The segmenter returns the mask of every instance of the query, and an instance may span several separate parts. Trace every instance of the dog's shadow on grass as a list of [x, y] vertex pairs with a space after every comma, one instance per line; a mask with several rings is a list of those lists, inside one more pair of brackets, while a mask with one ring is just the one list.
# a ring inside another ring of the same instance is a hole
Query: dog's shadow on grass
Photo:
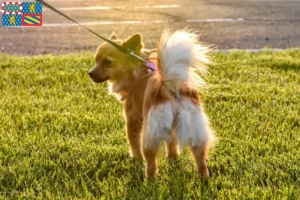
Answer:
[[[169, 194], [172, 199], [182, 199], [187, 186], [185, 181], [189, 181], [196, 178], [200, 182], [197, 181], [193, 184], [198, 184], [200, 183], [206, 185], [207, 183], [207, 179], [203, 179], [198, 176], [195, 166], [192, 159], [188, 161], [180, 157], [171, 159], [160, 156], [158, 167], [159, 171], [155, 179], [147, 180], [145, 176], [145, 163], [141, 160], [132, 160], [129, 167], [127, 172], [131, 176], [127, 177], [126, 188], [126, 199], [131, 199], [133, 194], [143, 193], [147, 193], [151, 190], [154, 196], [153, 197], [155, 200], [155, 196], [160, 194], [161, 190], [172, 191], [175, 191]], [[161, 188], [164, 187], [164, 189]]]
[[143, 182], [145, 180], [144, 173], [144, 164], [142, 158], [138, 158], [140, 159], [134, 159], [130, 161], [130, 165], [128, 171], [128, 173], [132, 176], [129, 176], [128, 183], [127, 181], [128, 186], [132, 187], [139, 186], [141, 182]]

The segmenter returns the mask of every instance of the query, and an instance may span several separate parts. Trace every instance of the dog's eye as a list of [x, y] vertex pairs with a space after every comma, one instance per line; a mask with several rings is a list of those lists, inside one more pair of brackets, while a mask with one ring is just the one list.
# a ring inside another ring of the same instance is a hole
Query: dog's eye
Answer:
[[106, 67], [110, 67], [109, 66], [112, 62], [112, 61], [108, 59], [104, 59], [102, 62], [102, 64], [106, 66]]

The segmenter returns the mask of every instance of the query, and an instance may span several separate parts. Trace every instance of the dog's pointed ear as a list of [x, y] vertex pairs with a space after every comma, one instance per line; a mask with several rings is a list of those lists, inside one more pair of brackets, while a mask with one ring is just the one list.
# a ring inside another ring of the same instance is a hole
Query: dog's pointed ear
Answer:
[[139, 34], [135, 34], [133, 35], [124, 41], [123, 46], [126, 48], [128, 48], [134, 51], [135, 52], [136, 52], [140, 51], [143, 47], [142, 38], [141, 40], [141, 35]]
[[109, 38], [109, 40], [118, 40], [117, 36], [113, 33]]

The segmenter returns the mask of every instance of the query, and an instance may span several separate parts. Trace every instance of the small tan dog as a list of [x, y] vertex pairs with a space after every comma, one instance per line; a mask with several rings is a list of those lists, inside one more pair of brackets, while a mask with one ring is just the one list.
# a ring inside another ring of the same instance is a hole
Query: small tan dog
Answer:
[[147, 67], [130, 59], [111, 45], [107, 43], [102, 44], [98, 49], [95, 59], [97, 63], [89, 73], [90, 78], [96, 83], [100, 83], [108, 80], [110, 92], [119, 97], [124, 103], [124, 110], [127, 122], [127, 135], [131, 150], [131, 154], [132, 158], [143, 156], [146, 162], [146, 168], [145, 173], [148, 178], [154, 177], [157, 172], [157, 158], [159, 150], [164, 140], [166, 143], [168, 157], [177, 157], [179, 153], [178, 143], [183, 148], [186, 144], [190, 146], [198, 168], [198, 173], [205, 177], [209, 176], [206, 160], [207, 152], [212, 145], [215, 137], [209, 126], [209, 122], [201, 104], [197, 88], [203, 86], [204, 82], [197, 73], [204, 75], [207, 69], [206, 65], [210, 63], [206, 55], [208, 48], [199, 44], [198, 39], [198, 35], [184, 31], [178, 31], [171, 34], [166, 30], [162, 35], [156, 50], [151, 52], [144, 49], [140, 34], [136, 34], [123, 41], [113, 35], [109, 38], [116, 43], [132, 50], [138, 55], [149, 58], [159, 67], [156, 71], [149, 73]]

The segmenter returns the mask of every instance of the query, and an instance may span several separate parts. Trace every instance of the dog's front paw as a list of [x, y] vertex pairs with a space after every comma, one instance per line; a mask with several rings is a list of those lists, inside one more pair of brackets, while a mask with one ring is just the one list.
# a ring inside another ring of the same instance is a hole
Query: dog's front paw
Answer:
[[198, 173], [201, 177], [206, 178], [210, 177], [209, 176], [209, 172], [207, 166], [204, 166], [198, 169]]
[[134, 161], [141, 162], [142, 164], [143, 160], [142, 156], [136, 156], [132, 157], [131, 155], [131, 160]]
[[145, 171], [145, 175], [148, 181], [150, 181], [154, 180], [158, 170], [156, 166], [147, 166]]
[[143, 158], [141, 152], [136, 152], [130, 151], [130, 157], [133, 159], [142, 159]]

